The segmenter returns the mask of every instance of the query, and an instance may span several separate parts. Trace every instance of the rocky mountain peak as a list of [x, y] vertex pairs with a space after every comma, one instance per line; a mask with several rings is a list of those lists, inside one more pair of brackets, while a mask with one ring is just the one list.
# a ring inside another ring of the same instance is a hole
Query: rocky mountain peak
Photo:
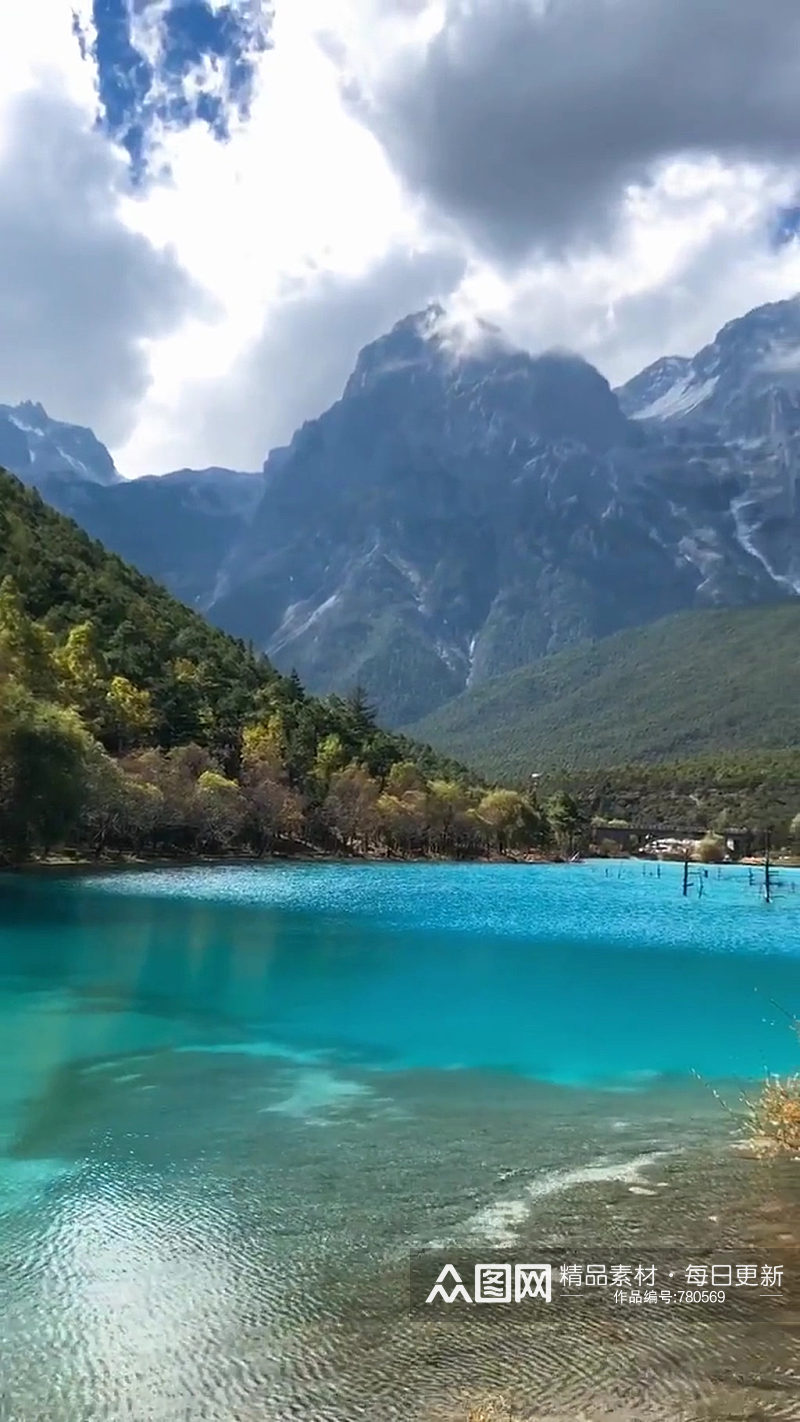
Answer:
[[355, 367], [345, 387], [344, 399], [352, 398], [370, 391], [378, 384], [402, 375], [408, 378], [415, 372], [429, 372], [436, 363], [439, 352], [435, 334], [445, 314], [443, 308], [436, 303], [426, 309], [403, 318], [386, 334], [365, 346], [358, 355]]
[[68, 478], [101, 485], [110, 485], [119, 481], [120, 477], [109, 452], [90, 429], [51, 418], [39, 402], [24, 401], [14, 406], [0, 405], [0, 463], [26, 481], [45, 486], [49, 480], [61, 480]]
[[751, 404], [771, 391], [784, 392], [800, 385], [800, 296], [765, 305], [725, 324], [710, 343], [692, 358], [672, 357], [657, 361], [616, 391], [623, 409], [634, 419], [672, 423], [686, 421], [716, 425], [724, 433], [744, 437], [761, 435], [752, 425], [759, 420]]
[[388, 334], [362, 349], [344, 392], [344, 401], [384, 398], [392, 401], [400, 420], [415, 416], [417, 404], [434, 404], [458, 423], [482, 422], [486, 428], [505, 424], [510, 439], [569, 441], [600, 450], [630, 442], [630, 428], [608, 383], [590, 363], [570, 351], [553, 350], [534, 355], [510, 342], [497, 327], [483, 320], [457, 320], [436, 304], [401, 320]]
[[35, 423], [39, 428], [43, 428], [47, 425], [49, 418], [46, 411], [41, 403], [26, 400], [18, 404], [15, 408], [16, 414], [22, 419], [26, 419]]

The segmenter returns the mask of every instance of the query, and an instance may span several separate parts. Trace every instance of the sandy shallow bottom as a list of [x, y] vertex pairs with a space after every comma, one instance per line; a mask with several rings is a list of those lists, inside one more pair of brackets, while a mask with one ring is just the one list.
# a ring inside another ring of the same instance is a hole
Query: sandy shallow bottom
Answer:
[[[113, 1057], [64, 1069], [60, 1098], [16, 1135], [3, 1167], [0, 1297], [3, 1350], [2, 1422], [200, 1422], [340, 1422], [504, 1418], [646, 1422], [800, 1417], [800, 1311], [798, 1307], [800, 1168], [754, 1161], [735, 1149], [736, 1124], [697, 1083], [655, 1082], [612, 1091], [574, 1091], [489, 1072], [365, 1072], [347, 1064], [280, 1060], [255, 1050], [216, 1049]], [[611, 1293], [557, 1295], [551, 1307], [427, 1310], [412, 1289], [410, 1259], [434, 1245], [437, 1258], [658, 1266], [659, 1273], [714, 1259], [783, 1264], [786, 1286], [771, 1301], [740, 1296], [717, 1305], [615, 1305]]]

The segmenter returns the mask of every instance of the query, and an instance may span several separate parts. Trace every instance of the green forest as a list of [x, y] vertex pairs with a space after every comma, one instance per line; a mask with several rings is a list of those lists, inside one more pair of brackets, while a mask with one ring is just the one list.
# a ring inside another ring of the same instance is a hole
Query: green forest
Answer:
[[362, 692], [322, 699], [307, 695], [296, 676], [284, 677], [249, 647], [217, 630], [45, 505], [38, 494], [0, 470], [0, 858], [12, 864], [67, 848], [80, 854], [191, 855], [327, 852], [465, 856], [549, 847], [560, 830], [558, 813], [548, 817], [529, 794], [476, 781], [463, 766], [399, 734], [382, 731]]
[[800, 749], [777, 751], [721, 754], [653, 765], [637, 764], [583, 771], [556, 770], [541, 777], [538, 791], [544, 796], [557, 792], [580, 806], [582, 821], [625, 824], [642, 831], [662, 829], [680, 834], [698, 830], [716, 832], [743, 828], [753, 831], [754, 849], [761, 849], [768, 829], [776, 846], [800, 852]]
[[469, 762], [487, 776], [511, 782], [527, 779], [534, 772], [594, 770], [634, 762], [680, 763], [729, 755], [746, 757], [792, 746], [797, 739], [800, 692], [800, 603], [796, 600], [744, 609], [715, 609], [683, 613], [593, 642], [585, 642], [471, 689], [407, 730]]

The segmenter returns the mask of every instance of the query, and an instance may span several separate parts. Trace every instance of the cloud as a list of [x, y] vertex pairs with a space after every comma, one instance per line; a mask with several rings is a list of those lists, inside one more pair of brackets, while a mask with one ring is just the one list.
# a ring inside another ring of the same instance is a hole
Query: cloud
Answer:
[[54, 415], [95, 426], [112, 444], [127, 435], [150, 382], [149, 364], [142, 342], [160, 339], [182, 321], [189, 309], [204, 310], [207, 301], [168, 247], [158, 248], [125, 225], [118, 210], [126, 179], [124, 160], [93, 128], [86, 110], [52, 83], [15, 97], [4, 113], [0, 176], [0, 389], [3, 402], [32, 397], [44, 403]]
[[463, 330], [485, 317], [529, 350], [572, 346], [616, 382], [665, 351], [692, 352], [742, 310], [800, 289], [797, 108], [800, 19], [796, 0], [660, 0], [274, 0], [77, 0], [74, 26], [65, 0], [0, 5], [0, 401], [41, 400], [59, 417], [92, 424], [127, 474], [155, 473], [189, 464], [250, 467], [339, 394], [360, 347], [409, 311], [440, 298]]
[[243, 350], [223, 379], [197, 380], [179, 390], [176, 403], [163, 409], [158, 424], [151, 429], [152, 447], [139, 438], [120, 455], [120, 468], [152, 469], [157, 452], [161, 459], [160, 469], [186, 464], [221, 464], [244, 469], [260, 468], [269, 449], [288, 442], [296, 428], [338, 399], [360, 348], [389, 329], [398, 319], [454, 289], [463, 270], [463, 259], [444, 248], [425, 252], [393, 250], [358, 277], [327, 272], [291, 283], [269, 310], [260, 335]]
[[567, 346], [586, 356], [614, 383], [624, 381], [658, 357], [667, 354], [691, 355], [711, 340], [724, 323], [763, 303], [779, 300], [800, 290], [800, 239], [775, 247], [768, 239], [765, 217], [784, 201], [794, 179], [780, 179], [754, 165], [705, 161], [668, 164], [651, 183], [629, 193], [621, 211], [614, 246], [532, 262], [508, 271], [483, 260], [474, 263], [452, 302], [454, 313], [479, 314], [497, 323], [513, 339], [534, 352], [555, 345]]
[[715, 155], [734, 162], [796, 163], [800, 155], [797, 96], [800, 91], [800, 7], [795, 0], [770, 0], [762, 7], [749, 0], [450, 0], [446, 6], [429, 8], [438, 23], [428, 41], [370, 68], [352, 52], [346, 83], [351, 102], [377, 135], [410, 188], [461, 224], [472, 240], [496, 260], [519, 262], [534, 250], [552, 256], [572, 248], [610, 241], [628, 188], [648, 181], [662, 163], [676, 157]]

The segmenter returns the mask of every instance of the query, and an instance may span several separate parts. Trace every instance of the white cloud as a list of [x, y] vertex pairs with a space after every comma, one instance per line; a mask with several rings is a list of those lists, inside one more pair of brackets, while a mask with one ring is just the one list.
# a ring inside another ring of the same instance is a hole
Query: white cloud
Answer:
[[320, 271], [289, 284], [269, 306], [258, 335], [233, 357], [223, 373], [201, 373], [175, 381], [170, 401], [150, 404], [148, 421], [139, 428], [134, 447], [141, 470], [213, 465], [247, 469], [260, 468], [267, 450], [288, 442], [295, 428], [337, 399], [352, 368], [355, 352], [390, 328], [399, 316], [423, 306], [432, 298], [445, 297], [457, 282], [463, 265], [447, 250], [424, 252], [397, 247], [354, 279], [336, 270]]
[[666, 163], [652, 184], [627, 191], [613, 247], [585, 251], [522, 266], [509, 273], [477, 259], [455, 297], [454, 307], [470, 317], [476, 312], [500, 325], [514, 340], [534, 351], [552, 345], [570, 346], [592, 360], [613, 383], [621, 382], [663, 354], [692, 354], [711, 339], [724, 323], [754, 306], [800, 292], [800, 243], [794, 241], [774, 251], [767, 238], [769, 215], [792, 197], [794, 176], [743, 164], [725, 165], [714, 159]]
[[[287, 436], [287, 420], [276, 407], [270, 384], [280, 387], [286, 374], [282, 362], [272, 375], [262, 356], [267, 348], [279, 353], [299, 303], [317, 306], [329, 292], [338, 310], [350, 290], [356, 313], [388, 264], [401, 263], [405, 253], [419, 271], [439, 242], [420, 232], [415, 205], [405, 195], [375, 137], [356, 120], [341, 101], [339, 70], [327, 51], [321, 20], [331, 12], [324, 6], [280, 4], [276, 8], [272, 49], [262, 57], [250, 116], [223, 146], [200, 125], [163, 137], [163, 153], [172, 173], [172, 182], [129, 204], [128, 220], [153, 241], [175, 240], [186, 268], [220, 300], [223, 314], [217, 324], [193, 324], [150, 349], [155, 386], [146, 414], [118, 459], [127, 473], [151, 470], [161, 448], [169, 464], [183, 451], [182, 461], [253, 458], [257, 437], [271, 442]], [[229, 388], [232, 369], [257, 402], [250, 431], [240, 426], [247, 413], [241, 410], [234, 429], [222, 424], [217, 432], [202, 420], [202, 449], [197, 430], [185, 430], [184, 411], [198, 385], [218, 410], [237, 406], [237, 389]], [[299, 381], [325, 401], [339, 392], [318, 378], [332, 363], [323, 321], [312, 349], [286, 353]], [[295, 390], [288, 393], [287, 410], [316, 413], [310, 399], [304, 410]], [[402, 316], [403, 282], [391, 318]], [[256, 370], [264, 383], [263, 394], [253, 387]], [[265, 428], [264, 406], [275, 412]]]
[[0, 157], [3, 153], [8, 134], [8, 114], [18, 97], [37, 90], [44, 92], [49, 84], [56, 82], [64, 96], [90, 113], [95, 105], [95, 86], [92, 71], [82, 60], [73, 32], [70, 5], [60, 0], [30, 0], [24, 5], [7, 5], [0, 7]]
[[[406, 90], [458, 7], [441, 0], [276, 0], [271, 49], [251, 55], [256, 77], [249, 117], [232, 119], [230, 140], [222, 145], [202, 123], [151, 130], [152, 161], [169, 169], [170, 179], [125, 193], [122, 156], [107, 136], [93, 130], [99, 90], [92, 56], [81, 57], [65, 0], [28, 0], [0, 11], [0, 199], [14, 218], [15, 267], [0, 268], [0, 321], [17, 343], [13, 361], [0, 362], [0, 399], [39, 398], [59, 417], [91, 423], [129, 475], [192, 464], [254, 465], [299, 422], [336, 398], [359, 345], [413, 308], [449, 295], [459, 318], [485, 316], [529, 348], [572, 346], [596, 362], [612, 380], [622, 379], [661, 353], [696, 350], [725, 321], [758, 303], [800, 290], [800, 245], [770, 248], [767, 227], [776, 207], [791, 201], [797, 180], [784, 146], [775, 157], [661, 157], [657, 168], [618, 192], [613, 227], [549, 243], [546, 254], [497, 258], [461, 209], [413, 188], [409, 167], [394, 168], [394, 144], [364, 122], [364, 96]], [[138, 41], [156, 58], [166, 0], [160, 0]], [[90, 33], [90, 0], [81, 0], [81, 24]], [[219, 93], [216, 70], [203, 81]]]

